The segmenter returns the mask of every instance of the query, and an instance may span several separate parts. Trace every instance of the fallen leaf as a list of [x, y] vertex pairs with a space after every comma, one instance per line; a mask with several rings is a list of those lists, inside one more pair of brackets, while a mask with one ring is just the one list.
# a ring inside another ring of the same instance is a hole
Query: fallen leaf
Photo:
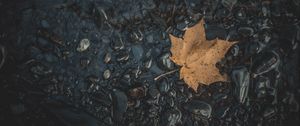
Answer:
[[172, 56], [170, 57], [172, 61], [181, 66], [180, 73], [180, 78], [184, 80], [188, 85], [196, 91], [199, 85], [203, 84], [208, 85], [215, 82], [222, 81], [228, 81], [228, 77], [225, 75], [221, 75], [218, 68], [214, 65], [218, 62], [223, 58], [225, 54], [232, 45], [237, 42], [230, 42], [223, 40], [218, 39], [212, 40], [206, 40], [204, 26], [204, 22], [202, 19], [199, 23], [192, 27], [187, 29], [184, 35], [183, 39], [175, 37], [171, 35], [170, 36], [171, 41], [172, 45], [171, 50]]

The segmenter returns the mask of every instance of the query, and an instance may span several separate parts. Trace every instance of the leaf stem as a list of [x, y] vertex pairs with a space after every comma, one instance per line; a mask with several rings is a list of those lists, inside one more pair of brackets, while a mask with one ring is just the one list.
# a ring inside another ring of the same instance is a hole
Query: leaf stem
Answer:
[[162, 77], [173, 73], [179, 70], [177, 69], [173, 69], [175, 70], [172, 70], [168, 72], [162, 74], [154, 78], [155, 82], [156, 81]]

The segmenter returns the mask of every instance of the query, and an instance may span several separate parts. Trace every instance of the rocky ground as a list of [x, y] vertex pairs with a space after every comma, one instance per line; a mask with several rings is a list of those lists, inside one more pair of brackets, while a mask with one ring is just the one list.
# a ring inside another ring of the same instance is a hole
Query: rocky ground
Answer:
[[[168, 126], [237, 125], [280, 125], [299, 125], [300, 69], [299, 58], [300, 26], [300, 2], [296, 0], [26, 0], [0, 1], [0, 125], [33, 126], [108, 126], [125, 125], [134, 126], [149, 125]], [[219, 82], [206, 86], [200, 86], [196, 92], [188, 87], [179, 77], [178, 66], [169, 59], [171, 43], [169, 39], [169, 34], [179, 37], [183, 36], [186, 28], [194, 26], [201, 19], [205, 20], [206, 39], [211, 40], [216, 38], [239, 42], [230, 49], [223, 60], [217, 64], [221, 72], [230, 75], [231, 83]]]

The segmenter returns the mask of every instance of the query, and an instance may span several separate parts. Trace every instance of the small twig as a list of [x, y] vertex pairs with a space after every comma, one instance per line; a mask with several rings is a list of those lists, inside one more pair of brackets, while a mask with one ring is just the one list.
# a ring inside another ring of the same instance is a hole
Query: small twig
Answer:
[[155, 81], [159, 79], [164, 76], [171, 74], [177, 71], [178, 71], [178, 69], [174, 69], [174, 70], [164, 73], [154, 78]]

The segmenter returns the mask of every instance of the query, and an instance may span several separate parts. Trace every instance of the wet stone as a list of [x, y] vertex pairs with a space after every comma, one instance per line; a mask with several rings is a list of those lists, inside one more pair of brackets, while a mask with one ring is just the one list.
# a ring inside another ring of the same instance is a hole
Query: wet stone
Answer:
[[134, 57], [136, 61], [140, 61], [142, 59], [144, 51], [142, 46], [138, 45], [132, 47], [132, 52]]
[[248, 27], [241, 27], [238, 29], [238, 33], [245, 37], [246, 37], [250, 36], [254, 34], [254, 30], [252, 28]]
[[154, 41], [154, 36], [151, 34], [150, 34], [146, 36], [146, 42], [151, 43], [155, 42]]
[[267, 87], [268, 89], [270, 85], [270, 81], [269, 78], [260, 76], [260, 78], [259, 76], [256, 80], [256, 87], [255, 92], [257, 93], [257, 97], [260, 98], [264, 98], [262, 97], [266, 96], [267, 92], [266, 89], [267, 91]]
[[148, 69], [151, 68], [153, 60], [151, 59], [147, 60], [146, 60], [144, 64], [144, 67]]
[[140, 66], [137, 67], [137, 68], [131, 71], [131, 72], [134, 76], [135, 78], [139, 78], [139, 77], [142, 73], [141, 68], [140, 70]]
[[85, 57], [80, 59], [80, 63], [81, 67], [85, 68], [90, 64], [90, 60], [87, 58]]
[[119, 53], [116, 57], [117, 57], [117, 61], [120, 62], [124, 62], [128, 61], [129, 57], [129, 52], [125, 51], [123, 51]]
[[105, 36], [101, 38], [102, 42], [105, 43], [109, 43], [110, 41], [110, 39], [106, 36]]
[[138, 88], [134, 88], [130, 90], [129, 89], [129, 94], [132, 98], [139, 99], [145, 96], [146, 96], [146, 92], [144, 87], [136, 87]]
[[229, 9], [230, 9], [236, 4], [238, 0], [222, 0], [221, 2], [223, 6]]
[[130, 37], [134, 42], [138, 42], [143, 40], [144, 36], [141, 30], [139, 28], [138, 30], [134, 31], [131, 32]]
[[206, 39], [208, 40], [212, 40], [217, 38], [221, 39], [225, 39], [227, 35], [227, 33], [225, 29], [226, 28], [221, 27], [223, 26], [213, 25], [207, 24], [205, 25]]
[[250, 85], [249, 86], [250, 82], [250, 74], [247, 69], [248, 68], [242, 67], [239, 67], [235, 68], [232, 72], [231, 77], [232, 79], [235, 84], [235, 88], [236, 96], [238, 97], [239, 101], [239, 102], [244, 103], [247, 97], [248, 97], [248, 93]]
[[176, 28], [174, 28], [170, 27], [166, 29], [166, 32], [173, 35], [174, 36], [178, 38], [183, 38], [183, 36], [185, 32], [186, 31], [182, 31]]
[[165, 112], [164, 112], [162, 116], [161, 125], [168, 126], [174, 126], [179, 124], [181, 120], [182, 116], [181, 111], [177, 109], [173, 109], [175, 110], [168, 110]]
[[86, 39], [82, 39], [79, 43], [77, 49], [78, 52], [82, 52], [88, 49], [90, 45], [90, 40], [85, 38]]
[[158, 89], [157, 89], [156, 85], [152, 84], [148, 86], [150, 87], [149, 88], [148, 92], [151, 97], [156, 98], [157, 98], [159, 94], [160, 94]]
[[104, 124], [113, 125], [113, 121], [111, 117], [106, 117], [103, 121], [106, 123]]
[[127, 105], [128, 99], [125, 93], [121, 91], [114, 89], [113, 92], [112, 96], [113, 98], [112, 114], [113, 119], [117, 121], [122, 121], [123, 117], [123, 115], [126, 111], [127, 109]]
[[255, 75], [260, 75], [268, 72], [274, 69], [278, 69], [277, 68], [280, 62], [280, 59], [279, 54], [273, 51], [274, 52], [267, 52], [263, 54], [254, 61], [256, 62], [254, 62], [252, 70]]
[[170, 86], [169, 82], [165, 79], [162, 79], [158, 81], [157, 84], [159, 89], [161, 93], [167, 93], [169, 91], [170, 87]]
[[187, 1], [189, 8], [187, 9], [189, 9], [194, 13], [196, 14], [201, 12], [201, 8], [202, 4], [201, 1], [197, 0], [187, 0]]
[[44, 28], [49, 28], [50, 26], [50, 25], [46, 20], [42, 20], [41, 22], [41, 26]]
[[188, 27], [188, 26], [187, 22], [180, 22], [182, 23], [178, 23], [176, 26], [176, 28], [182, 31], [185, 31]]
[[190, 101], [184, 105], [184, 109], [189, 112], [196, 115], [196, 116], [200, 116], [201, 119], [201, 117], [206, 118], [210, 118], [212, 110], [211, 106], [207, 103], [202, 101], [196, 100], [192, 100]]
[[91, 83], [98, 83], [100, 80], [97, 76], [93, 75], [91, 75], [87, 77], [87, 80]]
[[111, 61], [111, 57], [112, 59], [111, 52], [110, 54], [109, 52], [105, 54], [104, 59], [104, 63], [109, 63]]
[[245, 8], [237, 8], [234, 12], [234, 14], [236, 18], [241, 20], [245, 20], [247, 17], [245, 10]]
[[111, 71], [108, 69], [106, 69], [103, 73], [103, 78], [105, 79], [109, 79], [111, 75]]
[[122, 38], [120, 37], [122, 36], [117, 36], [114, 38], [113, 39], [111, 43], [111, 45], [112, 49], [117, 50], [121, 50], [125, 48], [124, 42]]
[[173, 63], [169, 57], [170, 57], [170, 53], [165, 53], [167, 54], [163, 54], [159, 59], [160, 66], [159, 64], [159, 66], [164, 69], [171, 70], [175, 67], [174, 63]]

